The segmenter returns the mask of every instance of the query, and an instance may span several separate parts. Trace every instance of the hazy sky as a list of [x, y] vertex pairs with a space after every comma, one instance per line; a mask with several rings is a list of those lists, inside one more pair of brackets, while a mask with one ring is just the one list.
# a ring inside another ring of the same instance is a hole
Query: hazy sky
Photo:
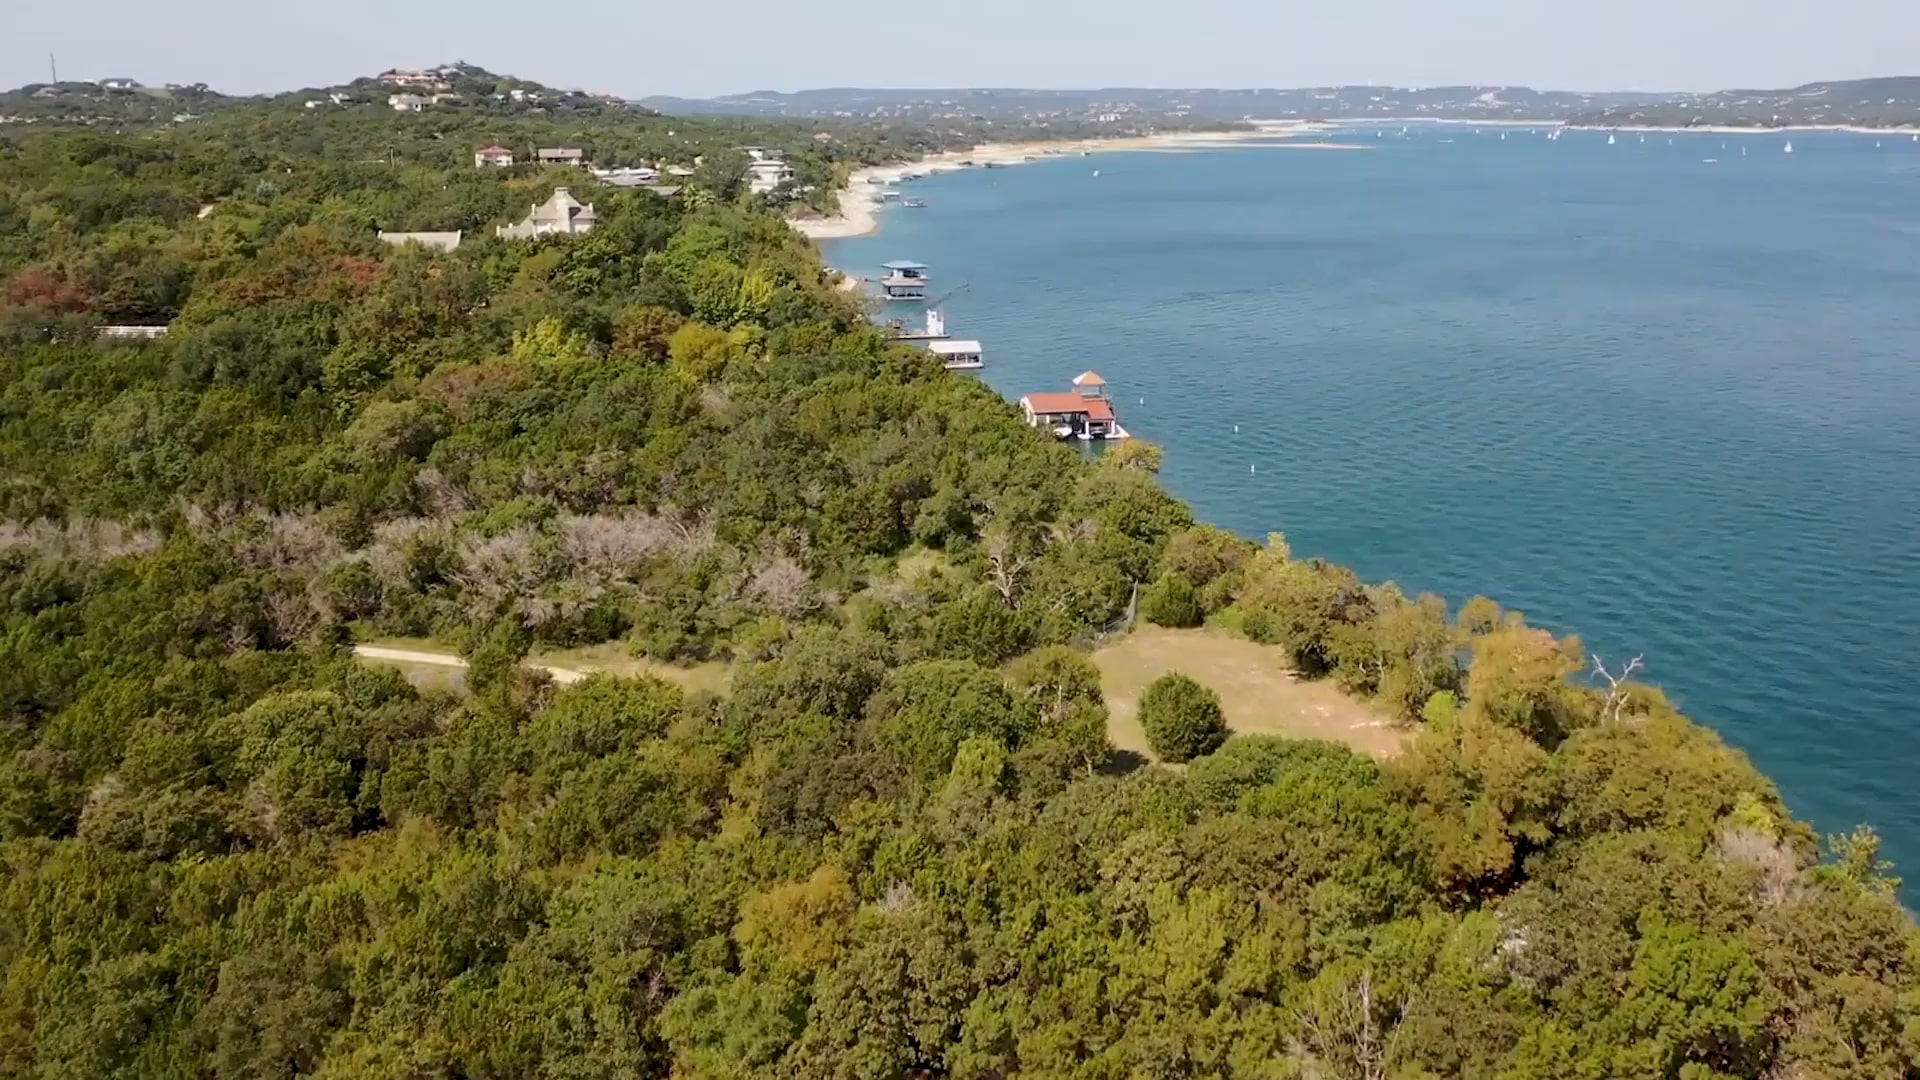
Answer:
[[1322, 0], [1309, 4], [1288, 0], [903, 0], [650, 0], [557, 2], [365, 0], [0, 0], [0, 85], [45, 80], [50, 50], [67, 78], [133, 77], [149, 83], [203, 81], [233, 93], [329, 85], [391, 66], [416, 66], [462, 59], [558, 86], [641, 96], [658, 93], [700, 96], [749, 90], [835, 86], [1289, 86], [1369, 82], [1409, 85], [1503, 83], [1574, 89], [1711, 89], [1920, 72], [1920, 0]]

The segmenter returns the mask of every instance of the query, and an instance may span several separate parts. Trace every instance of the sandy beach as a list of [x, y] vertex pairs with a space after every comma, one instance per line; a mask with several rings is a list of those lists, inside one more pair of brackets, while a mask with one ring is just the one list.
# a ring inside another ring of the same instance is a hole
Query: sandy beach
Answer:
[[881, 189], [914, 174], [929, 174], [966, 168], [1007, 167], [1053, 157], [1111, 152], [1141, 152], [1186, 153], [1237, 146], [1250, 148], [1320, 150], [1365, 150], [1371, 147], [1318, 141], [1254, 143], [1259, 140], [1325, 133], [1328, 126], [1313, 122], [1259, 122], [1250, 130], [1218, 132], [1186, 132], [1107, 139], [1061, 140], [979, 145], [967, 150], [946, 151], [911, 162], [864, 168], [851, 173], [847, 187], [839, 193], [839, 213], [834, 216], [789, 219], [793, 228], [812, 239], [834, 239], [865, 235], [877, 229]]

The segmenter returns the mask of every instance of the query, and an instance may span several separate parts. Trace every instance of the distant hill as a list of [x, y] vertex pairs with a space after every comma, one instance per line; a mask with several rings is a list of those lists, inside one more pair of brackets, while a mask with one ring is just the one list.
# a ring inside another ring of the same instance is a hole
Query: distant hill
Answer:
[[1579, 113], [1569, 119], [1576, 123], [1599, 126], [1645, 125], [1662, 126], [1702, 126], [1715, 125], [1769, 127], [1804, 125], [1846, 125], [1868, 127], [1920, 126], [1920, 75], [1811, 83], [1787, 90], [1733, 89], [1704, 94], [1675, 95], [1657, 102], [1618, 103], [1602, 109]]
[[1673, 92], [1571, 92], [1504, 86], [1394, 87], [1370, 85], [1287, 89], [1183, 89], [1109, 88], [1084, 90], [827, 88], [792, 92], [759, 91], [707, 99], [649, 97], [640, 103], [670, 115], [730, 115], [896, 119], [930, 123], [947, 120], [1116, 122], [1160, 117], [1209, 120], [1418, 118], [1480, 120], [1549, 120], [1599, 124], [1855, 124], [1873, 126], [1920, 124], [1920, 76], [1817, 83], [1789, 90], [1731, 90], [1708, 94]]
[[382, 72], [335, 85], [264, 95], [225, 95], [202, 84], [149, 87], [131, 78], [32, 84], [0, 92], [0, 125], [48, 123], [119, 127], [182, 123], [241, 107], [390, 109], [389, 99], [400, 94], [428, 99], [421, 107], [496, 115], [648, 111], [615, 96], [554, 88], [535, 81], [495, 73], [463, 61], [426, 69]]
[[739, 114], [763, 116], [893, 118], [930, 122], [963, 118], [999, 120], [1084, 119], [1105, 116], [1149, 115], [1227, 121], [1282, 118], [1449, 117], [1500, 119], [1551, 118], [1589, 110], [1665, 100], [1667, 95], [1541, 91], [1520, 87], [1472, 86], [1409, 88], [1361, 85], [1294, 89], [1163, 89], [1123, 87], [1079, 90], [1042, 90], [1011, 88], [955, 89], [889, 89], [833, 88], [784, 93], [763, 91], [705, 99], [652, 97], [640, 103], [670, 115]]

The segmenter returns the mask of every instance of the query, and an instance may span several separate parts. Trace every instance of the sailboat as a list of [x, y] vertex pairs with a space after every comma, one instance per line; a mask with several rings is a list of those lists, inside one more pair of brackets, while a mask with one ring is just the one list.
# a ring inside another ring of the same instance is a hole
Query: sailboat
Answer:
[[1607, 141], [1607, 145], [1611, 146], [1616, 144], [1616, 140], [1614, 135], [1610, 133]]
[[1789, 141], [1785, 144], [1783, 152], [1789, 154], [1793, 153], [1793, 147], [1791, 141]]
[[1645, 135], [1640, 135], [1639, 140], [1640, 144], [1645, 144]]

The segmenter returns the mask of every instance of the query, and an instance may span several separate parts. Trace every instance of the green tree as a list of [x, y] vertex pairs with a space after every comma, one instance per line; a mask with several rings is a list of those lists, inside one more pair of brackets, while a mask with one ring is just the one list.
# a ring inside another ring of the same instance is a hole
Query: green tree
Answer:
[[1169, 571], [1156, 580], [1142, 595], [1140, 601], [1140, 614], [1150, 622], [1167, 627], [1190, 627], [1199, 625], [1205, 616], [1200, 601], [1190, 581], [1181, 573]]
[[1140, 719], [1150, 746], [1162, 761], [1182, 763], [1211, 753], [1226, 741], [1228, 732], [1217, 694], [1184, 675], [1173, 673], [1156, 678], [1141, 695], [1139, 709]]

